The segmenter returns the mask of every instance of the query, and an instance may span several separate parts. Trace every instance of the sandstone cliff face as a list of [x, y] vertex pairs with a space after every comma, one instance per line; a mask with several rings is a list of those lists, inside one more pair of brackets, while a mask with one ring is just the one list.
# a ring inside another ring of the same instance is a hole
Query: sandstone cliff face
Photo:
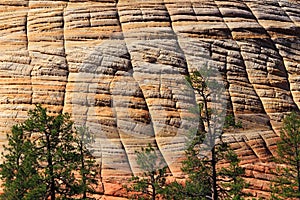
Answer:
[[95, 135], [97, 141], [92, 147], [101, 165], [101, 178], [105, 194], [115, 196], [122, 195], [117, 186], [125, 176], [140, 172], [135, 161], [134, 151], [150, 143], [156, 148], [160, 156], [174, 176], [180, 176], [180, 158], [183, 154], [189, 131], [197, 127], [197, 114], [190, 111], [198, 99], [185, 81], [185, 76], [195, 69], [207, 71], [218, 70], [209, 76], [220, 81], [223, 88], [221, 102], [218, 108], [232, 114], [244, 124], [243, 129], [228, 131], [226, 138], [238, 153], [247, 171], [246, 177], [251, 183], [250, 191], [257, 196], [266, 196], [268, 188], [268, 181], [271, 177], [269, 171], [272, 166], [268, 159], [275, 152], [281, 121], [285, 113], [300, 108], [300, 1], [278, 0], [259, 1], [185, 0], [72, 0], [67, 1], [33, 0], [0, 0], [0, 7], [0, 131], [1, 143], [5, 143], [5, 134], [13, 124], [25, 119], [28, 110], [35, 104], [40, 103], [47, 107], [51, 113], [70, 112], [77, 125], [87, 125]]

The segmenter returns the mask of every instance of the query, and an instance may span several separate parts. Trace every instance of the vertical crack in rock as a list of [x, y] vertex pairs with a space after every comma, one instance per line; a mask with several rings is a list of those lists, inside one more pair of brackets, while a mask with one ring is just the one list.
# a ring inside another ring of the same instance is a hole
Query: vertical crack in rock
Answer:
[[29, 7], [31, 8], [28, 14], [28, 30], [30, 34], [28, 35], [29, 43], [29, 48], [32, 56], [32, 60], [31, 64], [33, 68], [31, 74], [32, 86], [33, 90], [32, 103], [36, 104], [40, 103], [46, 106], [50, 112], [57, 113], [62, 112], [64, 103], [65, 89], [67, 81], [68, 72], [64, 48], [64, 36], [63, 23], [64, 25], [63, 10], [67, 3], [60, 1], [46, 1], [42, 3], [30, 1]]
[[[127, 49], [129, 55], [130, 61], [130, 69], [129, 74], [132, 79], [134, 79], [130, 81], [138, 84], [137, 87], [134, 87], [136, 92], [139, 93], [145, 105], [144, 109], [148, 112], [145, 114], [143, 114], [142, 118], [145, 118], [146, 125], [147, 126], [143, 125], [135, 131], [136, 127], [129, 129], [129, 132], [126, 134], [136, 134], [138, 135], [133, 135], [131, 143], [132, 143], [131, 146], [137, 146], [134, 148], [128, 149], [128, 155], [132, 158], [128, 160], [132, 166], [133, 172], [135, 175], [141, 172], [141, 170], [137, 165], [135, 155], [135, 151], [140, 151], [141, 146], [142, 147], [147, 147], [148, 143], [149, 145], [150, 143], [157, 152], [159, 157], [162, 161], [162, 163], [165, 163], [165, 159], [161, 153], [160, 147], [157, 143], [156, 139], [155, 138], [155, 133], [153, 125], [153, 120], [151, 116], [152, 116], [149, 110], [149, 106], [145, 100], [146, 100], [143, 91], [140, 87], [139, 83], [133, 75], [134, 71], [133, 70], [132, 59], [131, 55], [128, 50], [128, 44], [126, 44], [126, 49]], [[117, 10], [117, 14], [118, 22], [121, 28], [124, 37], [124, 32], [122, 26], [119, 13], [120, 12], [119, 7], [119, 1], [116, 2]], [[139, 142], [135, 141], [136, 139], [140, 141]], [[132, 118], [130, 117], [126, 116], [130, 119]], [[146, 137], [144, 136], [142, 135], [146, 135]], [[142, 142], [141, 144], [141, 140], [142, 138]], [[139, 124], [136, 125], [139, 126]], [[133, 143], [136, 142], [135, 144]], [[126, 43], [126, 39], [125, 42]]]
[[[258, 81], [254, 79], [252, 83], [258, 92], [264, 105], [265, 109], [267, 113], [270, 117], [272, 126], [274, 130], [278, 133], [279, 129], [281, 123], [280, 122], [283, 116], [283, 113], [280, 113], [279, 107], [284, 110], [293, 110], [297, 107], [289, 90], [290, 84], [288, 79], [288, 75], [285, 68], [283, 59], [278, 49], [273, 42], [272, 37], [286, 37], [280, 33], [285, 29], [281, 27], [280, 21], [287, 21], [287, 23], [290, 23], [288, 18], [285, 16], [278, 15], [280, 12], [282, 15], [282, 11], [277, 9], [277, 7], [272, 5], [255, 3], [256, 2], [245, 2], [245, 3], [252, 13], [254, 18], [257, 22], [258, 26], [262, 27], [262, 30], [264, 30], [266, 39], [258, 40], [255, 43], [260, 50], [259, 53], [268, 55], [264, 59], [266, 63], [264, 67], [257, 67], [260, 65], [259, 62], [255, 62], [256, 67], [255, 68], [259, 70], [263, 69], [264, 72], [261, 75], [265, 77], [264, 81], [258, 84], [254, 83]], [[258, 12], [262, 9], [269, 12], [267, 14], [263, 14], [263, 12]], [[275, 26], [274, 19], [278, 19]], [[272, 88], [270, 91], [270, 85]], [[248, 72], [250, 71], [248, 68]]]
[[[287, 88], [284, 89], [290, 90], [289, 74], [284, 66], [284, 60], [281, 54], [280, 55], [280, 50], [277, 48], [276, 43], [276, 38], [275, 41], [273, 36], [268, 32], [268, 27], [264, 27], [263, 24], [260, 23], [260, 19], [259, 19], [256, 17], [255, 17], [259, 25], [265, 28], [266, 32], [266, 33], [273, 42], [272, 42], [274, 50], [276, 50], [277, 53], [280, 58], [279, 58], [281, 63], [278, 65], [282, 65], [283, 66], [282, 69], [284, 77], [286, 77], [287, 84]], [[280, 17], [285, 17], [289, 19], [284, 19], [284, 20], [292, 22], [292, 21], [289, 17], [285, 12], [283, 14], [283, 9], [277, 10], [280, 13], [274, 13], [276, 14], [280, 14]], [[279, 4], [276, 4], [276, 10], [279, 7]], [[273, 3], [272, 6], [274, 5]], [[249, 9], [251, 9], [250, 7]], [[268, 20], [267, 18], [266, 20]], [[263, 18], [264, 20], [264, 17]], [[293, 96], [292, 97], [293, 99]], [[295, 101], [294, 102], [295, 104]]]
[[[227, 115], [232, 115], [236, 117], [235, 113], [233, 110], [233, 104], [232, 97], [234, 97], [235, 96], [231, 95], [231, 91], [230, 88], [232, 87], [231, 83], [228, 78], [230, 72], [228, 70], [230, 63], [226, 62], [233, 60], [227, 58], [230, 57], [229, 52], [227, 52], [226, 59], [224, 60], [225, 64], [223, 75], [224, 79], [225, 79], [224, 82], [226, 83], [225, 88], [227, 92], [228, 90], [228, 95], [227, 112], [226, 110]], [[223, 5], [224, 1], [222, 1], [214, 0], [214, 3], [217, 7], [220, 15], [222, 19], [222, 21], [226, 26], [229, 31], [230, 29], [224, 18], [224, 14], [221, 10], [220, 8]], [[228, 38], [228, 43], [232, 43], [234, 45], [232, 45], [233, 47], [236, 43], [233, 39], [232, 31], [230, 31], [230, 38]], [[231, 47], [226, 46], [229, 51], [233, 51], [234, 48], [231, 49]]]
[[278, 3], [281, 8], [285, 13], [285, 14], [294, 24], [294, 26], [297, 31], [294, 31], [295, 34], [293, 38], [274, 38], [273, 40], [280, 53], [283, 58], [284, 66], [285, 66], [290, 84], [290, 90], [292, 94], [293, 99], [295, 103], [300, 110], [300, 89], [297, 85], [298, 80], [300, 75], [300, 72], [296, 70], [300, 62], [299, 58], [299, 53], [297, 53], [300, 49], [300, 41], [299, 43], [300, 35], [300, 20], [298, 16], [300, 15], [300, 5], [294, 2], [286, 1], [278, 1]]
[[[66, 27], [65, 18], [65, 11], [68, 6], [69, 2], [67, 2], [63, 8], [62, 14], [61, 18], [62, 16], [62, 25], [63, 33], [62, 35], [63, 39], [62, 37], [63, 43], [63, 55], [65, 58], [66, 68], [67, 72], [66, 77], [67, 83], [69, 80], [69, 75], [70, 71], [69, 73], [70, 68], [69, 68], [67, 56], [66, 52], [66, 48], [65, 31]], [[66, 87], [65, 85], [63, 99], [62, 104], [64, 107], [66, 103], [65, 99], [66, 101]]]
[[274, 42], [276, 42], [277, 49], [278, 49], [283, 59], [283, 61], [286, 71], [287, 75], [288, 75], [290, 91], [294, 102], [297, 105], [298, 111], [300, 107], [300, 89], [298, 85], [299, 81], [300, 73], [298, 69], [297, 71], [297, 66], [299, 66], [300, 61], [299, 57], [300, 47], [300, 39], [299, 41], [300, 36], [295, 38], [282, 38], [274, 39]]
[[[184, 95], [188, 90], [183, 89], [186, 85], [184, 75], [186, 71], [184, 64], [184, 58], [177, 44], [177, 39], [173, 31], [170, 27], [168, 15], [163, 1], [156, 2], [134, 1], [131, 2], [119, 1], [118, 6], [120, 21], [124, 35], [125, 40], [131, 57], [133, 69], [133, 78], [137, 81], [146, 101], [153, 124], [156, 139], [159, 149], [163, 156], [172, 173], [175, 174], [180, 171], [180, 163], [175, 161], [181, 157], [184, 152], [183, 146], [185, 146], [186, 130], [188, 123], [184, 118], [188, 116], [188, 106], [194, 97]], [[130, 13], [126, 10], [134, 4], [135, 5]]]
[[31, 69], [30, 62], [31, 60], [28, 51], [28, 44], [26, 27], [27, 21], [27, 11], [28, 13], [27, 1], [21, 2], [23, 1], [2, 1], [0, 7], [0, 17], [1, 21], [0, 34], [0, 47], [1, 51], [0, 58], [0, 127], [1, 136], [0, 134], [1, 150], [2, 148], [2, 144], [7, 142], [6, 139], [6, 135], [10, 130], [11, 127], [20, 120], [21, 121], [27, 117], [27, 111], [30, 106], [31, 108], [31, 88], [30, 75]]
[[[128, 84], [128, 82], [126, 81], [121, 81], [121, 84], [116, 86], [114, 86], [115, 83], [113, 82], [119, 82], [116, 80], [116, 76], [117, 69], [114, 69], [115, 73], [114, 71], [113, 77], [110, 81], [108, 85], [108, 91], [111, 96], [111, 107], [113, 114], [114, 119], [115, 117], [116, 130], [118, 137], [120, 140], [120, 145], [122, 150], [124, 150], [126, 161], [128, 162], [129, 170], [129, 174], [133, 174], [133, 168], [129, 159], [129, 152], [127, 147], [126, 149], [126, 142], [125, 144], [124, 139], [122, 136], [122, 127], [119, 126], [120, 122], [119, 115], [122, 114], [129, 112], [126, 109], [127, 108], [128, 110], [128, 105], [125, 105], [125, 107], [125, 109], [124, 109], [118, 110], [118, 107], [120, 107], [124, 106], [124, 105], [119, 105], [117, 104], [121, 102], [117, 100], [116, 99], [116, 95], [120, 95], [121, 93], [122, 102], [124, 97], [122, 94], [125, 91], [127, 91], [123, 89], [125, 88], [119, 87], [124, 85], [124, 83]], [[125, 56], [127, 53], [126, 49], [125, 45], [122, 44], [122, 46], [125, 50]], [[127, 66], [124, 66], [125, 70], [126, 70]], [[125, 120], [128, 120], [127, 116]], [[112, 55], [110, 56], [114, 56], [116, 55]]]
[[164, 9], [168, 12], [166, 13], [167, 15], [168, 21], [169, 21], [172, 32], [174, 34], [176, 42], [176, 45], [178, 48], [179, 53], [181, 53], [183, 58], [184, 63], [182, 63], [184, 66], [186, 70], [185, 69], [184, 75], [189, 75], [189, 73], [187, 63], [184, 52], [183, 51], [178, 41], [178, 38], [176, 32], [174, 31], [173, 24], [171, 18], [170, 13], [167, 6], [166, 5], [166, 0], [164, 0], [163, 3], [164, 5]]
[[[26, 37], [26, 49], [28, 53], [29, 59], [30, 57], [29, 65], [31, 65], [31, 59], [32, 59], [30, 54], [29, 51], [30, 53], [29, 48], [29, 42], [28, 33], [29, 35], [28, 26], [28, 15], [29, 9], [28, 5], [29, 7], [29, 3], [28, 1], [27, 7], [28, 11], [27, 9], [25, 20], [25, 24], [24, 26]], [[29, 74], [30, 78], [31, 94], [30, 100], [29, 104], [32, 104], [33, 92], [32, 87], [32, 83], [31, 70], [30, 72], [30, 76]]]
[[[262, 128], [268, 126], [262, 118], [257, 116], [258, 113], [265, 114], [264, 118], [268, 118], [264, 109], [263, 105], [254, 88], [250, 83], [248, 75], [246, 68], [245, 62], [241, 54], [241, 50], [237, 42], [233, 39], [240, 40], [247, 34], [252, 32], [252, 26], [253, 21], [251, 13], [247, 6], [242, 2], [215, 1], [218, 5], [219, 10], [222, 15], [222, 18], [224, 22], [230, 30], [233, 40], [230, 39], [229, 44], [225, 47], [231, 51], [227, 55], [227, 61], [226, 65], [227, 69], [227, 79], [230, 84], [229, 89], [230, 95], [233, 100], [233, 104], [234, 112], [235, 116], [243, 120], [244, 129], [245, 128], [259, 127]], [[235, 19], [241, 19], [246, 21], [242, 24]]]
[[[133, 78], [133, 70], [131, 60], [131, 56], [128, 50], [126, 45], [123, 45], [128, 54], [128, 68], [126, 72], [118, 71], [115, 77], [114, 82], [113, 93], [114, 93], [113, 97], [114, 106], [121, 117], [118, 117], [118, 128], [120, 133], [120, 137], [124, 145], [127, 154], [129, 159], [128, 160], [134, 175], [141, 173], [141, 169], [140, 169], [136, 162], [136, 158], [135, 151], [140, 151], [142, 146], [146, 148], [149, 143], [152, 147], [156, 149], [159, 157], [163, 159], [162, 155], [156, 142], [154, 132], [152, 120], [149, 111], [143, 92], [140, 88], [137, 81]], [[122, 31], [122, 28], [118, 10], [117, 15], [118, 22]]]
[[27, 10], [25, 18], [24, 31], [26, 35], [25, 38], [26, 36], [26, 45], [27, 43], [26, 48], [28, 50], [29, 50], [28, 45], [29, 47], [29, 42], [28, 35], [29, 31], [28, 33], [28, 12]]
[[[153, 125], [151, 122], [149, 111], [141, 90], [140, 89], [138, 84], [135, 80], [132, 75], [132, 69], [128, 71], [118, 71], [113, 81], [112, 82], [111, 87], [113, 98], [113, 106], [115, 110], [116, 114], [117, 124], [120, 137], [121, 140], [128, 157], [128, 161], [131, 167], [133, 174], [136, 175], [142, 172], [136, 162], [136, 158], [135, 151], [140, 151], [142, 147], [146, 148], [148, 144], [151, 144], [153, 148], [157, 148], [157, 146], [154, 135]], [[158, 156], [161, 156], [159, 150], [158, 152]]]
[[[124, 41], [124, 47], [127, 53], [128, 65], [126, 72], [119, 71], [115, 80], [113, 91], [114, 89], [114, 97], [113, 104], [116, 108], [116, 112], [121, 115], [121, 119], [117, 118], [117, 122], [118, 128], [120, 133], [119, 134], [127, 154], [128, 160], [133, 174], [135, 175], [139, 174], [141, 170], [136, 162], [136, 151], [140, 151], [142, 147], [147, 147], [148, 143], [158, 150], [158, 155], [161, 156], [161, 154], [155, 140], [153, 126], [151, 118], [143, 93], [138, 85], [137, 81], [133, 78], [133, 70], [131, 60], [131, 56], [128, 50], [125, 39]], [[116, 17], [122, 33], [123, 32], [119, 14], [118, 1], [116, 1]], [[124, 35], [122, 34], [122, 39], [124, 39]]]
[[[212, 98], [210, 104], [215, 116], [213, 117], [216, 121], [212, 122], [213, 126], [212, 128], [217, 136], [221, 132], [228, 104], [230, 101], [228, 90], [224, 88], [228, 85], [225, 74], [226, 70], [226, 57], [227, 51], [225, 45], [226, 41], [231, 38], [229, 29], [224, 22], [218, 9], [214, 1], [189, 2], [184, 2], [184, 6], [178, 4], [174, 1], [165, 1], [172, 22], [172, 26], [177, 36], [179, 45], [184, 53], [186, 59], [189, 72], [197, 70], [208, 80], [208, 84], [214, 85], [210, 89], [212, 92], [212, 96], [217, 98]], [[200, 102], [202, 98], [196, 96], [198, 102]]]
[[126, 90], [117, 94], [118, 89], [113, 85], [120, 82], [121, 86], [126, 85], [126, 78], [121, 77], [129, 70], [130, 61], [120, 26], [118, 23], [116, 5], [114, 2], [70, 2], [65, 13], [65, 30], [66, 50], [68, 59], [69, 71], [69, 78], [67, 90], [65, 111], [71, 111], [74, 119], [77, 125], [86, 125], [94, 135], [96, 140], [91, 149], [101, 165], [101, 173], [103, 189], [107, 195], [114, 191], [110, 187], [116, 177], [129, 176], [133, 173], [130, 164], [130, 152], [126, 145], [130, 144], [123, 137], [124, 127], [122, 123], [127, 119], [122, 119], [122, 111], [129, 111], [122, 107], [122, 102], [118, 105], [118, 98], [126, 97]]

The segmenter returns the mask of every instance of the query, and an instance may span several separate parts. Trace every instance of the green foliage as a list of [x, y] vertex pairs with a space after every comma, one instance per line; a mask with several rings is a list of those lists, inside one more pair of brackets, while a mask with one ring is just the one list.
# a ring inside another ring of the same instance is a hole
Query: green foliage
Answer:
[[[242, 177], [244, 173], [244, 169], [239, 166], [239, 160], [236, 154], [228, 146], [228, 145], [221, 140], [222, 136], [218, 136], [215, 131], [210, 122], [213, 118], [215, 123], [219, 121], [218, 116], [211, 116], [217, 113], [208, 108], [208, 98], [212, 89], [216, 88], [220, 90], [219, 85], [216, 81], [207, 81], [211, 74], [208, 74], [210, 70], [207, 70], [205, 74], [195, 71], [188, 77], [186, 79], [198, 94], [202, 97], [202, 101], [199, 107], [204, 113], [200, 112], [201, 125], [202, 129], [198, 132], [191, 145], [186, 152], [187, 157], [183, 164], [182, 170], [189, 176], [184, 185], [180, 184], [176, 182], [169, 184], [166, 190], [167, 196], [172, 197], [169, 199], [187, 199], [215, 199], [242, 199], [245, 195], [242, 191], [247, 185]], [[217, 169], [216, 165], [221, 159], [226, 159], [231, 165], [227, 168]], [[241, 127], [241, 123], [236, 124], [233, 116], [228, 116], [225, 123], [230, 126]], [[210, 149], [206, 149], [206, 150], [200, 147], [205, 139], [208, 139], [209, 143], [208, 145]], [[204, 125], [204, 121], [207, 127], [205, 132]], [[219, 138], [220, 142], [216, 142]]]
[[79, 151], [80, 161], [80, 165], [78, 166], [78, 170], [80, 173], [81, 178], [79, 184], [80, 194], [82, 194], [82, 199], [93, 199], [88, 197], [89, 194], [95, 194], [98, 192], [94, 189], [96, 188], [98, 184], [97, 178], [98, 172], [97, 174], [97, 169], [99, 169], [99, 165], [96, 164], [96, 161], [91, 151], [86, 148], [94, 142], [94, 140], [93, 135], [90, 133], [86, 127], [81, 127], [77, 128], [77, 146]]
[[32, 151], [33, 147], [29, 139], [23, 131], [22, 127], [18, 125], [14, 125], [12, 129], [12, 135], [7, 135], [8, 141], [8, 146], [3, 146], [6, 154], [2, 153], [4, 160], [0, 170], [1, 178], [4, 182], [4, 192], [1, 196], [1, 199], [9, 200], [18, 199], [27, 199], [25, 200], [34, 199], [31, 197], [36, 197], [41, 198], [44, 196], [40, 194], [45, 193], [46, 189], [44, 185], [40, 185], [41, 181], [41, 178], [36, 169], [31, 166], [36, 166], [37, 158], [34, 151]]
[[234, 116], [232, 115], [227, 115], [225, 118], [224, 128], [230, 128], [228, 127], [239, 128], [243, 128], [242, 122], [240, 121], [236, 122]]
[[274, 181], [272, 188], [272, 199], [300, 198], [300, 114], [293, 112], [286, 116], [284, 120], [282, 130], [280, 134], [280, 140], [277, 144], [277, 150], [278, 156], [274, 159], [278, 163], [282, 165], [275, 170], [278, 176]]
[[28, 111], [29, 118], [21, 124], [13, 126], [11, 134], [8, 135], [8, 144], [4, 149], [3, 157], [4, 161], [0, 168], [1, 179], [3, 180], [4, 192], [1, 196], [1, 199], [12, 199], [16, 200], [21, 199], [75, 199], [74, 195], [81, 194], [83, 185], [78, 183], [79, 181], [75, 178], [75, 174], [81, 162], [83, 157], [87, 154], [87, 150], [82, 146], [83, 153], [79, 151], [79, 141], [75, 133], [72, 128], [73, 124], [68, 114], [60, 114], [56, 116], [49, 116], [46, 109], [37, 104], [36, 109]]
[[[165, 199], [176, 200], [187, 199], [185, 200], [229, 199], [242, 200], [245, 195], [242, 190], [247, 186], [242, 176], [245, 172], [243, 168], [238, 165], [240, 161], [234, 151], [229, 148], [227, 144], [222, 141], [222, 133], [218, 136], [215, 129], [211, 124], [211, 120], [215, 124], [223, 120], [218, 119], [220, 112], [216, 112], [208, 107], [208, 98], [212, 90], [216, 89], [221, 93], [219, 82], [211, 80], [209, 82], [207, 78], [212, 77], [211, 71], [209, 70], [203, 72], [195, 71], [185, 78], [197, 94], [201, 95], [202, 101], [199, 105], [200, 115], [200, 120], [197, 132], [192, 130], [192, 141], [186, 151], [186, 158], [183, 162], [182, 171], [189, 175], [183, 184], [176, 181], [166, 185], [164, 181], [157, 189], [161, 191]], [[156, 163], [157, 156], [150, 154], [151, 148], [147, 150], [143, 150], [137, 154], [138, 160], [138, 164], [144, 169], [154, 172], [153, 164]], [[135, 184], [132, 190], [148, 194], [147, 198], [150, 199], [153, 193], [149, 193], [149, 180], [142, 179], [138, 177], [134, 177]], [[228, 168], [217, 169], [216, 165], [219, 161], [226, 159], [230, 164]], [[230, 126], [241, 127], [241, 123], [235, 123], [233, 116], [229, 116], [226, 123]], [[204, 141], [208, 142], [208, 148], [201, 148]], [[150, 177], [155, 175], [147, 172], [145, 176]], [[195, 108], [191, 108], [191, 112], [195, 112]], [[164, 177], [164, 172], [159, 176]]]
[[[188, 179], [186, 181], [184, 185], [180, 184], [176, 182], [170, 184], [167, 188], [167, 196], [171, 196], [171, 199], [183, 199], [180, 197], [184, 197], [184, 199], [197, 199], [201, 200], [207, 199], [211, 199], [214, 191], [212, 190], [213, 182], [212, 166], [210, 156], [200, 156], [199, 148], [196, 146], [191, 146], [187, 151], [187, 159], [183, 161], [183, 165], [182, 170], [188, 175]], [[230, 163], [228, 167], [223, 167], [217, 171], [217, 185], [218, 199], [235, 200], [241, 200], [248, 195], [243, 192], [244, 187], [245, 188], [249, 186], [241, 176], [245, 174], [244, 168], [240, 167], [239, 164], [240, 161], [234, 151], [229, 148], [227, 144], [221, 142], [215, 146], [216, 161], [225, 160]]]
[[166, 183], [166, 167], [160, 166], [162, 165], [156, 152], [150, 144], [149, 144], [147, 148], [142, 148], [141, 151], [136, 151], [137, 159], [136, 158], [137, 163], [142, 171], [144, 171], [141, 177], [137, 176], [133, 176], [131, 180], [130, 180], [132, 184], [128, 187], [126, 187], [129, 192], [136, 192], [136, 194], [130, 195], [130, 198], [135, 199], [150, 199], [154, 200], [160, 196], [164, 195], [165, 191], [164, 191]]
[[[193, 190], [197, 192], [200, 190], [201, 194], [201, 198], [205, 198], [208, 197], [207, 192], [206, 185], [201, 185], [202, 183], [205, 184], [212, 189], [211, 195], [215, 200], [218, 199], [216, 169], [216, 153], [214, 148], [215, 146], [216, 134], [214, 130], [212, 129], [210, 121], [212, 118], [212, 110], [208, 106], [208, 98], [211, 94], [211, 89], [216, 87], [214, 82], [208, 81], [209, 75], [207, 74], [211, 70], [206, 70], [201, 73], [199, 71], [195, 71], [186, 79], [190, 80], [190, 83], [196, 93], [197, 93], [201, 96], [202, 100], [201, 106], [199, 106], [203, 108], [204, 115], [200, 111], [200, 120], [206, 123], [207, 127], [207, 132], [205, 131], [205, 127], [197, 140], [201, 140], [207, 138], [209, 142], [208, 146], [212, 148], [210, 152], [210, 157], [205, 157], [205, 161], [201, 157], [200, 152], [197, 153], [192, 151], [189, 149], [186, 154], [190, 154], [193, 156], [187, 156], [187, 162], [182, 164], [188, 166], [190, 161], [193, 168], [193, 166], [196, 160], [194, 159], [198, 159], [201, 161], [194, 167], [202, 169], [200, 171], [194, 168], [189, 169], [190, 172], [195, 171], [197, 174], [190, 174], [191, 178], [199, 173], [204, 173], [204, 176], [200, 174], [206, 180], [202, 180], [199, 186], [196, 182], [192, 180], [193, 184], [187, 182], [186, 186], [189, 186], [188, 190], [193, 192]], [[198, 141], [195, 142], [196, 148], [199, 148], [197, 143]], [[211, 176], [205, 176], [208, 172]], [[183, 166], [183, 171], [187, 170]], [[196, 185], [196, 189], [192, 188]], [[195, 194], [192, 194], [193, 199]], [[191, 147], [193, 150], [194, 146]]]
[[187, 159], [183, 161], [182, 171], [189, 175], [185, 185], [181, 190], [177, 191], [179, 194], [184, 195], [189, 199], [194, 199], [196, 198], [201, 199], [205, 199], [212, 196], [212, 189], [213, 185], [212, 174], [212, 167], [210, 158], [207, 156], [202, 156], [200, 150], [200, 146], [203, 140], [203, 135], [195, 137], [194, 142], [186, 151]]
[[223, 198], [225, 199], [232, 200], [241, 200], [245, 198], [242, 198], [249, 195], [245, 193], [244, 194], [243, 189], [248, 187], [248, 185], [242, 177], [245, 173], [245, 169], [239, 166], [240, 161], [237, 155], [234, 151], [229, 148], [224, 155], [226, 160], [230, 163], [229, 167], [222, 167], [218, 174], [219, 177], [221, 178], [220, 181], [221, 190], [223, 194]]

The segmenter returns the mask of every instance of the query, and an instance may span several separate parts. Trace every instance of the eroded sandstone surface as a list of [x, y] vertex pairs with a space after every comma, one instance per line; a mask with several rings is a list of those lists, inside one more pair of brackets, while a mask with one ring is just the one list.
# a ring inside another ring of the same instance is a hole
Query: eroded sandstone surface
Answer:
[[71, 0], [67, 1], [33, 0], [0, 0], [0, 132], [1, 144], [5, 144], [6, 134], [12, 125], [25, 119], [28, 111], [34, 104], [41, 103], [53, 113], [66, 112], [72, 113], [73, 120], [79, 125], [86, 125], [95, 135], [96, 141], [92, 148], [100, 165], [102, 189], [109, 198], [125, 195], [120, 188], [123, 178], [140, 172], [135, 160], [135, 151], [151, 142], [174, 177], [181, 177], [180, 160], [187, 144], [190, 131], [197, 127], [197, 114], [191, 111], [199, 99], [185, 81], [185, 76], [195, 70], [214, 71], [208, 76], [219, 81], [222, 95], [218, 108], [242, 121], [244, 128], [227, 130], [226, 138], [239, 155], [246, 170], [246, 178], [250, 183], [249, 191], [255, 196], [265, 197], [268, 193], [269, 181], [271, 177], [270, 170], [273, 166], [269, 159], [274, 154], [282, 120], [285, 113], [300, 109], [300, 2], [289, 0], [268, 0], [264, 1], [246, 0], [227, 1], [217, 0]]

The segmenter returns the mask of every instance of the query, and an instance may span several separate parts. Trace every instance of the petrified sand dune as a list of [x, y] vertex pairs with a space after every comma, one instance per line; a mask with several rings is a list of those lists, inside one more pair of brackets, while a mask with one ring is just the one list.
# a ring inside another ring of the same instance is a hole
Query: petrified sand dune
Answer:
[[218, 108], [232, 114], [243, 123], [243, 129], [228, 131], [226, 138], [238, 153], [247, 171], [246, 178], [251, 181], [250, 191], [257, 196], [265, 196], [268, 189], [269, 171], [272, 166], [269, 161], [270, 156], [275, 153], [279, 130], [284, 114], [300, 108], [300, 1], [278, 0], [259, 1], [249, 0], [238, 1], [206, 0], [72, 0], [67, 1], [33, 0], [0, 0], [0, 132], [1, 144], [5, 143], [5, 134], [13, 124], [25, 119], [27, 112], [34, 104], [41, 103], [53, 113], [66, 112], [72, 113], [72, 117], [77, 125], [86, 125], [95, 134], [96, 143], [92, 146], [101, 165], [101, 173], [105, 193], [114, 196], [122, 195], [112, 185], [118, 182], [115, 176], [120, 178], [140, 172], [135, 160], [135, 151], [151, 142], [173, 176], [180, 176], [180, 160], [188, 141], [189, 134], [198, 126], [198, 114], [190, 111], [199, 99], [185, 82], [185, 76], [196, 69], [215, 72], [209, 77], [219, 81], [222, 92], [221, 103]]

